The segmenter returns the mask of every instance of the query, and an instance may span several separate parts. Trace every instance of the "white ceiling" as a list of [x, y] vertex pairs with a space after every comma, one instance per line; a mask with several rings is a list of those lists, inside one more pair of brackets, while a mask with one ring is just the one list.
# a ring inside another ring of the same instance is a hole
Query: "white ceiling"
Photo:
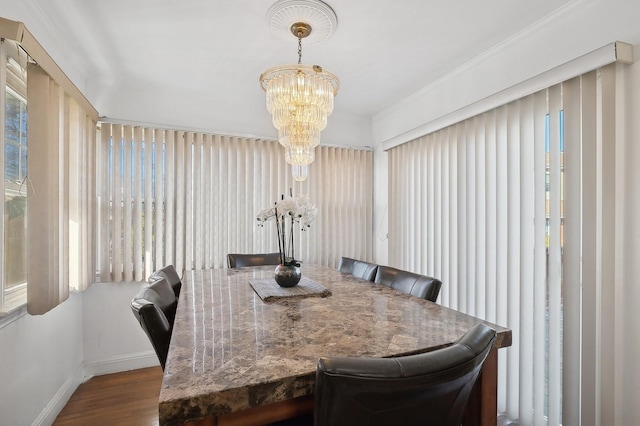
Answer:
[[[230, 111], [249, 111], [246, 121], [260, 120], [268, 124], [269, 117], [264, 107], [264, 95], [258, 83], [260, 73], [274, 65], [297, 62], [297, 41], [293, 36], [288, 43], [271, 33], [265, 21], [266, 11], [276, 0], [55, 0], [1, 1], [11, 9], [21, 3], [47, 27], [49, 37], [41, 41], [62, 67], [74, 68], [70, 75], [101, 114], [115, 118], [159, 122], [183, 109], [193, 115], [206, 110], [204, 117], [231, 119]], [[476, 58], [531, 29], [543, 26], [546, 18], [571, 4], [588, 5], [589, 0], [466, 0], [446, 1], [424, 0], [326, 0], [338, 16], [337, 30], [330, 39], [316, 46], [303, 47], [303, 62], [321, 65], [341, 78], [341, 88], [336, 99], [334, 115], [371, 117]], [[163, 95], [165, 111], [154, 116], [137, 111], [158, 108], [159, 93]], [[26, 22], [29, 30], [37, 36], [43, 30]], [[224, 122], [210, 126], [203, 124], [198, 127], [225, 127]], [[147, 104], [139, 103], [139, 97], [148, 97]], [[6, 16], [11, 19], [26, 20], [21, 16]], [[127, 111], [126, 103], [136, 104]], [[243, 125], [230, 123], [231, 128]]]
[[[197, 0], [182, 1], [168, 0], [117, 0], [103, 1], [69, 0], [58, 2], [40, 0], [35, 2], [83, 66], [87, 78], [95, 85], [108, 85], [104, 90], [118, 90], [120, 84], [186, 89], [196, 86], [213, 99], [235, 97], [264, 99], [258, 84], [258, 75], [274, 65], [297, 62], [297, 41], [293, 36], [288, 44], [272, 34], [265, 22], [265, 13], [276, 0], [235, 0], [231, 1]], [[570, 0], [467, 0], [445, 1], [411, 0], [396, 1], [378, 0], [328, 0], [338, 17], [338, 27], [332, 38], [318, 46], [303, 47], [303, 62], [321, 65], [339, 76], [342, 85], [335, 108], [354, 114], [372, 115], [449, 72], [551, 13]]]

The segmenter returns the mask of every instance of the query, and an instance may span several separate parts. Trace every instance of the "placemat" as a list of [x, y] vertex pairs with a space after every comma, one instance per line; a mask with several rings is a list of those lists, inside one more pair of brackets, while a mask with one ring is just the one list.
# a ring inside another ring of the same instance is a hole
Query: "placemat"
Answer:
[[279, 286], [276, 282], [274, 278], [260, 279], [250, 279], [249, 282], [253, 289], [264, 302], [269, 302], [281, 299], [312, 297], [326, 297], [331, 295], [331, 291], [322, 285], [302, 275], [300, 282], [296, 286], [287, 288]]

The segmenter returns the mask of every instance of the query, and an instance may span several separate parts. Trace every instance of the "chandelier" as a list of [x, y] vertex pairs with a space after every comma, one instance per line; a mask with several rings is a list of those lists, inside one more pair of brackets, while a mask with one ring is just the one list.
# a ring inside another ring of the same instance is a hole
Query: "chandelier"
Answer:
[[332, 9], [319, 0], [280, 0], [269, 10], [268, 19], [282, 26], [282, 15], [290, 19], [299, 10], [304, 12], [303, 20], [293, 22], [287, 30], [298, 39], [298, 63], [294, 65], [282, 65], [271, 68], [262, 73], [260, 77], [261, 88], [266, 92], [266, 105], [274, 126], [278, 131], [278, 140], [285, 148], [285, 161], [292, 165], [292, 176], [297, 181], [304, 181], [308, 174], [308, 166], [315, 160], [315, 147], [320, 143], [320, 132], [327, 126], [327, 118], [333, 111], [335, 97], [339, 88], [339, 81], [336, 76], [317, 65], [302, 65], [302, 39], [308, 37], [312, 32], [311, 21], [316, 18], [308, 12], [310, 7], [321, 16], [321, 20], [330, 19], [331, 32], [327, 35], [326, 22], [321, 22], [325, 39], [331, 34], [337, 22]]

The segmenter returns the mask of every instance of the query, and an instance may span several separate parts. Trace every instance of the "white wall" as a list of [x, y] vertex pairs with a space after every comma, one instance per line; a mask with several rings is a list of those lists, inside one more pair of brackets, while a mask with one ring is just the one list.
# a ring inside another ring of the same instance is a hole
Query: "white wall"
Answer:
[[376, 144], [392, 142], [408, 141], [427, 133], [422, 130], [445, 116], [566, 63], [615, 41], [620, 41], [632, 44], [640, 43], [640, 28], [637, 24], [637, 18], [640, 14], [640, 2], [625, 0], [576, 0], [549, 16], [522, 31], [437, 81], [390, 107], [373, 117], [373, 137]]
[[23, 315], [0, 329], [0, 426], [17, 426], [37, 424], [47, 425], [52, 423], [80, 383], [94, 375], [160, 365], [148, 339], [130, 310], [131, 297], [142, 287], [142, 283], [96, 283], [83, 293], [72, 293], [67, 301], [42, 316]]
[[82, 313], [83, 325], [84, 371], [85, 377], [159, 365], [158, 359], [149, 340], [141, 328], [130, 309], [130, 303], [135, 294], [142, 288], [143, 283], [133, 282], [129, 283], [95, 283], [83, 293], [83, 308]]
[[0, 329], [0, 425], [17, 426], [36, 424], [51, 424], [82, 379], [83, 356], [82, 313], [82, 294], [72, 294], [68, 300], [42, 316], [25, 315]]
[[0, 346], [2, 350], [0, 358], [0, 425], [15, 426], [38, 424], [50, 425], [80, 383], [90, 376], [158, 365], [158, 360], [148, 339], [130, 310], [131, 297], [142, 287], [142, 283], [97, 283], [81, 294], [72, 293], [69, 299], [44, 315], [38, 316], [24, 315], [0, 329]]

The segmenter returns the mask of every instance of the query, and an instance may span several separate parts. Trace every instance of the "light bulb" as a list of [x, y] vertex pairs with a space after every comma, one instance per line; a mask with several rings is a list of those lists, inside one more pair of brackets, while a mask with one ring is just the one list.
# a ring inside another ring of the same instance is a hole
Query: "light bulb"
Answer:
[[293, 164], [292, 167], [292, 173], [294, 180], [300, 182], [305, 181], [308, 175], [308, 165], [299, 165]]

